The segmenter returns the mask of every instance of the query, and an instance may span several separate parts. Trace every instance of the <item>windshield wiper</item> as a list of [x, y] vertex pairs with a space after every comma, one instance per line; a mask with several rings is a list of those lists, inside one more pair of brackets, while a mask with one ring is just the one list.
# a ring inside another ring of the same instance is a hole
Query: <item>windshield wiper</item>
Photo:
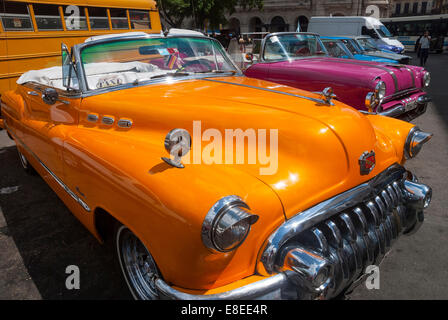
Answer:
[[190, 73], [184, 72], [173, 72], [175, 73], [170, 73], [162, 74], [154, 76], [153, 76], [149, 79], [153, 79], [169, 77], [171, 76], [172, 77], [186, 76], [190, 75]]

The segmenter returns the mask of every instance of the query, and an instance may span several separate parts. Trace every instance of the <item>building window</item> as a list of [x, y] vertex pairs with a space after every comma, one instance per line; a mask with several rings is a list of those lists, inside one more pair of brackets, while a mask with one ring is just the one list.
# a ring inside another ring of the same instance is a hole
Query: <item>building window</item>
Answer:
[[427, 2], [422, 2], [421, 13], [424, 14], [426, 13], [427, 7]]
[[397, 3], [395, 9], [395, 14], [398, 15], [401, 13], [401, 3]]
[[77, 6], [71, 5], [73, 6], [63, 6], [63, 10], [66, 27], [67, 30], [88, 30], [87, 22], [85, 12], [85, 7]]
[[414, 2], [416, 3], [413, 3], [412, 12], [412, 14], [417, 14], [418, 10], [418, 2]]
[[404, 12], [402, 13], [407, 14], [409, 13], [410, 4], [409, 3], [405, 3], [404, 6]]
[[110, 29], [108, 16], [107, 13], [107, 8], [89, 7], [88, 10], [90, 25], [92, 30], [108, 30]]
[[110, 9], [110, 13], [112, 26], [113, 29], [129, 29], [128, 19], [127, 18], [126, 9]]
[[131, 25], [131, 29], [151, 29], [151, 24], [150, 19], [149, 12], [145, 11], [131, 10], [129, 10], [129, 13]]
[[33, 8], [35, 16], [37, 26], [38, 30], [63, 30], [62, 24], [62, 20], [59, 11], [59, 7], [56, 5], [37, 4], [33, 4]]
[[33, 27], [27, 5], [23, 3], [7, 1], [0, 5], [0, 17], [3, 28], [6, 31], [33, 31]]

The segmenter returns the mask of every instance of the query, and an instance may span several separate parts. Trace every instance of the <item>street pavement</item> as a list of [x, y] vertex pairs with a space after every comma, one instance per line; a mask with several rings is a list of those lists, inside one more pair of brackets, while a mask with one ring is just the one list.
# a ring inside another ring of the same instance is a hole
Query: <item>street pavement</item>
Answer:
[[[2, 130], [0, 134], [0, 299], [129, 299], [130, 297], [117, 269], [110, 249], [99, 244], [93, 236], [83, 227], [39, 176], [28, 176], [21, 169], [14, 144]], [[407, 167], [416, 174], [420, 181], [433, 187], [433, 199], [430, 207], [426, 212], [425, 222], [417, 233], [409, 237], [400, 238], [382, 264], [380, 270], [380, 288], [368, 290], [363, 283], [351, 293], [351, 299], [448, 299], [448, 213], [446, 209], [448, 202], [448, 111], [447, 107], [448, 93], [447, 78], [448, 70], [448, 54], [430, 55], [427, 66], [432, 76], [432, 84], [429, 92], [434, 100], [426, 113], [413, 122], [422, 129], [434, 133], [434, 137], [423, 149], [416, 159], [408, 160]], [[68, 275], [65, 271], [68, 265], [77, 265], [81, 270], [80, 290], [67, 290], [65, 284]]]

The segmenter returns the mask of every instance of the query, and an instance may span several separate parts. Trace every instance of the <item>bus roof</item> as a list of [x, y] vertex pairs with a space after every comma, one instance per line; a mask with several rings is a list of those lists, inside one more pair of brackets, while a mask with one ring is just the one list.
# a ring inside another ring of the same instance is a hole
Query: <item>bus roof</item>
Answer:
[[35, 3], [44, 4], [67, 5], [89, 6], [94, 7], [122, 8], [157, 10], [156, 6], [156, 2], [153, 0], [9, 0], [14, 2]]
[[412, 21], [418, 21], [433, 20], [444, 19], [448, 19], [448, 14], [441, 14], [437, 15], [432, 15], [412, 16], [401, 17], [385, 18], [381, 18], [382, 23], [383, 22], [393, 22]]

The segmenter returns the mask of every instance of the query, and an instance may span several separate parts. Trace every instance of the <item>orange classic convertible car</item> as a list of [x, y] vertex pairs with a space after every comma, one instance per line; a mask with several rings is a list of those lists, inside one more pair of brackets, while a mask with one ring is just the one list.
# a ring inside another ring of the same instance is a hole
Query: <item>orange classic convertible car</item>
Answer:
[[[431, 135], [408, 123], [371, 113], [362, 113], [337, 101], [329, 87], [317, 94], [243, 76], [217, 41], [194, 32], [173, 30], [164, 34], [135, 33], [94, 37], [69, 49], [62, 44], [62, 66], [27, 72], [19, 79], [17, 88], [2, 95], [0, 124], [16, 142], [22, 166], [29, 172], [36, 170], [99, 241], [113, 243], [121, 270], [133, 296], [138, 299], [320, 299], [337, 297], [348, 292], [365, 277], [366, 267], [379, 264], [399, 235], [413, 233], [423, 223], [423, 212], [431, 201], [431, 188], [419, 182], [404, 166], [406, 159], [414, 158]], [[250, 151], [261, 149], [265, 141], [270, 141], [262, 156], [252, 157]], [[232, 132], [230, 142], [218, 140]], [[239, 143], [231, 144], [242, 133]]]

